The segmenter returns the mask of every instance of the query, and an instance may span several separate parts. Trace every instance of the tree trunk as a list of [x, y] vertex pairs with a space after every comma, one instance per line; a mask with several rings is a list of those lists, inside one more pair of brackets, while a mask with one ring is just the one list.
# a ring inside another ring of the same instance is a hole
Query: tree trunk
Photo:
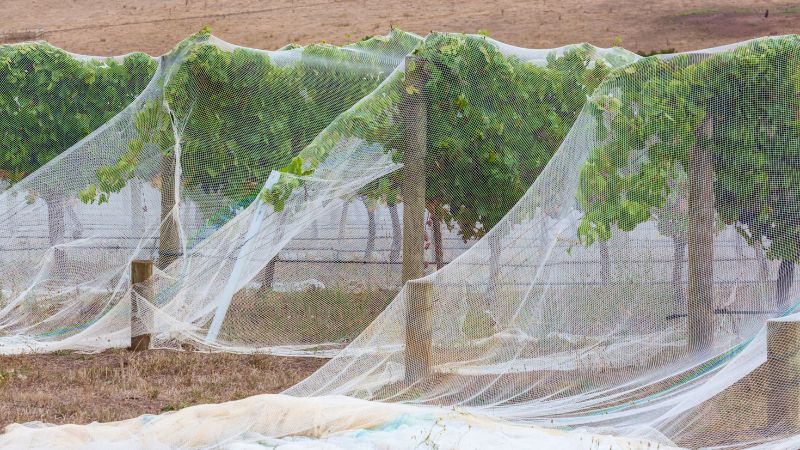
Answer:
[[68, 216], [73, 223], [75, 228], [72, 234], [72, 239], [78, 240], [83, 238], [83, 225], [80, 220], [77, 214], [73, 205], [69, 205], [66, 210]]
[[435, 214], [431, 214], [431, 222], [433, 239], [435, 260], [437, 270], [442, 268], [444, 266], [443, 253], [442, 233], [441, 228], [441, 219]]
[[427, 76], [426, 62], [413, 56], [407, 56], [406, 61], [406, 94], [401, 104], [401, 118], [405, 128], [403, 159], [404, 164], [401, 192], [404, 205], [403, 226], [403, 260], [402, 283], [425, 276], [424, 260], [425, 206], [426, 182], [425, 159], [427, 148], [427, 106], [423, 91]]
[[279, 259], [277, 253], [267, 264], [261, 271], [259, 278], [260, 278], [260, 286], [257, 292], [258, 297], [262, 299], [266, 297], [267, 293], [272, 290], [274, 282], [276, 266]]
[[689, 352], [701, 352], [710, 348], [713, 344], [714, 301], [713, 292], [713, 260], [714, 256], [713, 239], [714, 224], [713, 151], [709, 141], [713, 134], [713, 123], [707, 118], [697, 132], [697, 141], [690, 151], [689, 160], [688, 236], [688, 282], [687, 339]]
[[610, 276], [610, 256], [607, 242], [602, 240], [601, 239], [598, 243], [600, 253], [601, 273], [601, 281], [604, 286], [609, 284]]
[[496, 290], [499, 281], [500, 265], [499, 263], [501, 251], [500, 242], [500, 230], [499, 228], [488, 236], [488, 245], [490, 252], [489, 264], [490, 272], [490, 288], [491, 298], [494, 299], [496, 295]]
[[134, 178], [130, 181], [131, 207], [131, 231], [134, 237], [140, 236], [143, 232], [144, 225], [143, 216], [142, 191], [142, 182], [138, 178]]
[[[264, 299], [273, 288], [277, 264], [280, 260], [279, 248], [277, 248], [278, 253], [275, 254], [261, 270], [255, 277], [260, 280], [260, 286], [257, 292], [258, 297]], [[272, 244], [273, 248], [278, 247], [282, 239], [285, 228], [286, 212], [284, 211], [277, 220], [276, 229]]]
[[366, 262], [367, 261], [371, 260], [375, 245], [376, 233], [375, 211], [368, 206], [366, 202], [364, 204], [367, 210], [368, 220], [368, 232], [367, 241], [364, 258]]
[[338, 237], [340, 240], [344, 238], [346, 229], [347, 221], [347, 216], [349, 201], [343, 202], [342, 209], [339, 224], [339, 230]]
[[181, 246], [177, 220], [175, 220], [178, 213], [176, 203], [176, 191], [175, 187], [176, 165], [176, 158], [174, 154], [168, 155], [164, 154], [161, 160], [161, 180], [160, 213], [159, 255], [157, 265], [159, 269], [164, 270], [174, 262], [181, 256]]
[[675, 313], [683, 313], [686, 309], [686, 298], [683, 285], [683, 279], [684, 261], [686, 254], [686, 240], [680, 237], [673, 237], [674, 257], [672, 279]]
[[264, 298], [268, 291], [272, 290], [276, 273], [276, 268], [277, 264], [280, 260], [279, 245], [283, 238], [285, 230], [287, 212], [284, 210], [276, 220], [275, 231], [272, 246], [277, 252], [268, 262], [255, 277], [261, 280], [261, 285], [258, 291], [258, 295], [262, 298]]
[[769, 278], [769, 271], [767, 259], [764, 253], [764, 250], [760, 244], [761, 243], [756, 243], [753, 247], [758, 266], [758, 270], [759, 280], [763, 283], [767, 282]]
[[404, 362], [405, 370], [405, 385], [411, 385], [426, 378], [430, 375], [433, 358], [433, 316], [432, 312], [433, 300], [433, 286], [430, 281], [413, 281], [406, 284], [406, 300], [407, 304], [405, 320], [406, 324]]
[[54, 193], [45, 194], [45, 201], [47, 206], [48, 224], [48, 232], [49, 244], [53, 249], [53, 266], [57, 275], [65, 275], [67, 271], [67, 266], [65, 250], [57, 247], [64, 243], [65, 227], [65, 199], [60, 194]]
[[791, 288], [793, 284], [794, 274], [794, 262], [787, 260], [781, 260], [776, 283], [776, 304], [778, 313], [784, 312], [789, 305], [790, 300], [789, 296]]
[[396, 263], [398, 260], [402, 246], [402, 231], [397, 206], [394, 202], [388, 205], [392, 224], [392, 241], [389, 259], [390, 263]]

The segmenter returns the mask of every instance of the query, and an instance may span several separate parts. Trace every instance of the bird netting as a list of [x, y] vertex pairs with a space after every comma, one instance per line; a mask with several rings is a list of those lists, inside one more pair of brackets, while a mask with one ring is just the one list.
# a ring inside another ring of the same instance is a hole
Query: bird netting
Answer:
[[[180, 306], [183, 289], [206, 288], [194, 301], [210, 303], [227, 290], [223, 274], [214, 277], [216, 261], [233, 260], [247, 249], [208, 247], [225, 244], [224, 233], [244, 222], [228, 223], [254, 200], [271, 172], [284, 166], [337, 116], [377, 87], [421, 40], [417, 36], [397, 31], [388, 36], [372, 38], [341, 48], [323, 44], [270, 52], [236, 47], [202, 33], [180, 44], [175, 50], [159, 59], [158, 68], [142, 93], [118, 115], [42, 168], [2, 193], [2, 298], [0, 316], [3, 352], [35, 351], [56, 348], [99, 349], [122, 345], [130, 333], [131, 294], [129, 268], [133, 259], [156, 259], [160, 274], [157, 299], [150, 299], [150, 307], [166, 311], [168, 305], [180, 309], [158, 315], [169, 322], [159, 330], [181, 334], [174, 322], [186, 327], [209, 327], [202, 319], [210, 312]], [[319, 179], [319, 188], [327, 193], [357, 189], [365, 176], [394, 166], [383, 153], [351, 146], [318, 170], [318, 178], [352, 157], [355, 163], [332, 174], [330, 180]], [[44, 135], [59, 134], [63, 130], [41, 124]], [[30, 154], [44, 153], [49, 149], [31, 144]], [[143, 324], [148, 331], [162, 325], [162, 321]], [[68, 110], [63, 117], [81, 116], [80, 110]], [[306, 187], [305, 192], [314, 196], [314, 188]]]
[[459, 407], [519, 422], [605, 431], [694, 448], [706, 446], [794, 448], [800, 428], [796, 319], [792, 316], [800, 301], [793, 279], [800, 221], [797, 159], [800, 154], [800, 41], [794, 36], [761, 39], [713, 50], [642, 59], [611, 73], [591, 95], [565, 141], [522, 198], [477, 244], [441, 270], [406, 284], [397, 297], [362, 334], [317, 372], [286, 393], [303, 396], [342, 394], [365, 399]]
[[[51, 350], [55, 348], [101, 349], [130, 343], [131, 295], [136, 297], [134, 333], [152, 334], [154, 347], [198, 347], [236, 351], [264, 351], [330, 355], [364, 329], [400, 289], [403, 263], [401, 221], [415, 233], [429, 225], [431, 270], [464, 251], [510, 209], [537, 176], [568, 131], [588, 95], [611, 69], [637, 58], [622, 49], [602, 50], [584, 44], [552, 50], [524, 50], [477, 36], [434, 34], [425, 39], [397, 31], [386, 37], [374, 38], [341, 48], [322, 45], [268, 52], [239, 48], [201, 35], [185, 42], [164, 58], [145, 92], [103, 128], [5, 194], [6, 255], [18, 263], [2, 265], [12, 283], [0, 316], [4, 352]], [[407, 137], [422, 125], [430, 154], [421, 170], [427, 187], [415, 221], [405, 218], [400, 169]], [[151, 298], [144, 299], [130, 288], [129, 265], [134, 259], [156, 259]], [[413, 58], [430, 66], [416, 88], [408, 83], [403, 59], [415, 49]], [[409, 118], [409, 108], [419, 89], [427, 97], [423, 122]], [[405, 274], [405, 280], [424, 274], [424, 264]], [[423, 239], [412, 245], [418, 254], [428, 246]], [[63, 220], [63, 209], [73, 212], [71, 221]]]
[[[458, 408], [514, 422], [647, 438], [666, 446], [795, 448], [800, 434], [798, 290], [793, 281], [799, 246], [800, 42], [796, 36], [771, 37], [711, 50], [642, 59], [622, 50], [579, 45], [550, 50], [522, 50], [479, 36], [434, 33], [424, 39], [396, 32], [341, 48], [324, 45], [267, 52], [239, 48], [200, 34], [164, 57], [145, 91], [112, 121], [0, 196], [3, 281], [12, 282], [0, 313], [1, 351], [101, 348], [128, 345], [132, 334], [149, 333], [153, 346], [328, 355], [334, 359], [286, 393], [296, 396], [343, 394], [364, 399]], [[147, 286], [130, 287], [129, 265], [135, 259], [156, 259], [157, 270]], [[309, 431], [276, 431], [252, 421], [238, 424], [237, 436], [250, 430], [272, 437]], [[58, 210], [71, 202], [87, 225], [79, 232]], [[370, 412], [354, 410], [344, 414], [356, 423]], [[278, 422], [292, 413], [274, 410], [267, 420]], [[310, 421], [314, 430], [325, 429], [328, 418]]]
[[[278, 335], [271, 333], [268, 344], [328, 344], [306, 347], [318, 355], [330, 355], [364, 329], [396, 293], [404, 280], [417, 277], [443, 266], [473, 244], [511, 208], [542, 169], [570, 128], [587, 96], [611, 69], [637, 57], [621, 49], [607, 50], [581, 45], [549, 50], [528, 50], [511, 47], [479, 36], [432, 34], [425, 39], [405, 63], [429, 65], [421, 79], [411, 79], [405, 64], [358, 105], [335, 120], [300, 157], [304, 170], [314, 170], [316, 161], [342, 151], [333, 147], [344, 142], [368, 142], [407, 166], [406, 151], [416, 138], [429, 151], [414, 172], [413, 186], [424, 187], [424, 198], [415, 199], [416, 217], [406, 217], [410, 192], [402, 192], [406, 169], [401, 167], [382, 177], [376, 176], [365, 186], [341, 199], [308, 226], [295, 226], [295, 236], [275, 249], [277, 253], [253, 284], [277, 287], [300, 286], [304, 291], [288, 294], [273, 288], [267, 302], [241, 309], [236, 302], [252, 305], [252, 298], [241, 296], [228, 308], [227, 319], [233, 324], [237, 316], [248, 314], [248, 329], [253, 330], [252, 339], [264, 339], [253, 323], [254, 312], [262, 320], [277, 320]], [[296, 188], [280, 182], [263, 192], [262, 201], [282, 207], [283, 197]], [[420, 264], [408, 264], [405, 247], [411, 248]], [[420, 104], [415, 91], [424, 91]], [[224, 329], [218, 340], [226, 340]]]
[[44, 42], [0, 45], [0, 78], [2, 85], [0, 92], [0, 134], [3, 138], [0, 144], [0, 190], [4, 188], [31, 173], [108, 121], [141, 93], [154, 73], [157, 62], [142, 52], [118, 57], [94, 57], [72, 54], [56, 48]]

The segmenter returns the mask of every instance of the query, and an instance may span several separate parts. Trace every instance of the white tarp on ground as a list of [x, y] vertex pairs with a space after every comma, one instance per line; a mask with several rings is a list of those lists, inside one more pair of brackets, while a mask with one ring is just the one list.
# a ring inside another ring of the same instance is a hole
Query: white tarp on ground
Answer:
[[0, 448], [92, 449], [152, 449], [197, 448], [258, 449], [270, 448], [295, 449], [364, 449], [368, 448], [397, 449], [411, 448], [464, 449], [524, 448], [569, 450], [574, 449], [633, 450], [654, 448], [667, 449], [650, 441], [591, 434], [586, 432], [549, 430], [540, 427], [516, 425], [452, 409], [372, 402], [339, 396], [312, 398], [299, 398], [283, 395], [260, 395], [241, 400], [213, 405], [200, 405], [156, 416], [146, 415], [124, 421], [102, 424], [50, 426], [38, 423], [9, 425], [6, 434], [0, 436]]

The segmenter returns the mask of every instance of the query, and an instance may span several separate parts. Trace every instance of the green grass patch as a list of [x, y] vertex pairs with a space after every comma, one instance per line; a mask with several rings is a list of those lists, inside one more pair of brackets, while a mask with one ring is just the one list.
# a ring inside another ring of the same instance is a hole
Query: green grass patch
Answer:
[[678, 13], [677, 16], [679, 17], [698, 16], [715, 14], [720, 12], [718, 8], [705, 7], [700, 8], [695, 8]]

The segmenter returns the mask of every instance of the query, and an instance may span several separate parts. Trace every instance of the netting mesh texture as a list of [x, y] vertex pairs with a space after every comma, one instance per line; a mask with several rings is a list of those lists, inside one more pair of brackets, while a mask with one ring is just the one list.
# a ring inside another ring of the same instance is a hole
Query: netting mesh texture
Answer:
[[[142, 322], [143, 332], [159, 331], [156, 345], [175, 345], [172, 335], [188, 332], [203, 342], [217, 303], [227, 302], [253, 278], [263, 255], [279, 244], [278, 228], [303, 226], [285, 221], [305, 220], [298, 211], [269, 214], [250, 206], [272, 171], [286, 166], [334, 118], [376, 88], [420, 39], [414, 36], [399, 32], [341, 48], [323, 45], [269, 52], [240, 48], [203, 35], [193, 37], [159, 60], [159, 68], [142, 92], [122, 113], [4, 193], [4, 271], [9, 284], [4, 290], [3, 328], [11, 338], [5, 347], [12, 352], [41, 344], [88, 349], [122, 345], [130, 331], [130, 262], [135, 259], [156, 259], [155, 297], [139, 307], [159, 317]], [[338, 156], [320, 164], [313, 180], [301, 173], [284, 175], [306, 180], [305, 195], [325, 204], [366, 182], [365, 177], [394, 166], [383, 153], [341, 142]], [[252, 228], [253, 216], [282, 226]], [[245, 334], [256, 334], [244, 322], [238, 329]], [[296, 208], [311, 208], [315, 202], [296, 202]], [[265, 335], [265, 344], [284, 343]], [[259, 344], [242, 340], [247, 349]], [[255, 239], [270, 240], [253, 247]], [[341, 167], [350, 157], [356, 163]], [[267, 323], [260, 330], [276, 330]], [[181, 305], [188, 296], [193, 304]]]
[[[519, 199], [563, 139], [588, 94], [611, 68], [633, 57], [624, 51], [578, 46], [550, 51], [522, 51], [480, 38], [441, 34], [424, 40], [398, 31], [341, 48], [323, 45], [266, 52], [240, 48], [201, 34], [188, 40], [160, 60], [159, 70], [135, 101], [103, 127], [6, 192], [8, 257], [24, 263], [6, 264], [10, 281], [3, 318], [6, 352], [57, 348], [100, 349], [127, 343], [132, 294], [146, 320], [134, 320], [135, 333], [152, 333], [155, 347], [197, 346], [235, 351], [265, 351], [328, 356], [357, 335], [385, 306], [401, 286], [403, 201], [400, 193], [402, 153], [410, 133], [403, 121], [404, 107], [416, 88], [405, 83], [404, 58], [420, 45], [416, 59], [430, 59], [430, 100], [443, 106], [425, 123], [426, 143], [440, 153], [425, 163], [427, 217], [417, 217], [415, 228], [429, 227], [431, 260], [430, 271], [458, 255], [485, 233]], [[138, 258], [156, 261], [152, 299], [141, 299], [130, 289], [129, 264]], [[506, 195], [492, 199], [491, 189], [470, 189], [489, 176]], [[535, 137], [522, 132], [528, 125], [536, 128]]]
[[[519, 422], [597, 430], [685, 446], [794, 447], [800, 424], [794, 275], [800, 219], [796, 170], [800, 92], [797, 37], [772, 37], [700, 52], [641, 58], [623, 50], [578, 45], [549, 50], [523, 50], [480, 36], [437, 33], [422, 37], [398, 32], [339, 48], [325, 45], [267, 51], [240, 48], [200, 33], [154, 61], [149, 84], [129, 83], [136, 99], [106, 103], [110, 121], [80, 129], [86, 136], [61, 140], [48, 152], [61, 154], [38, 170], [16, 170], [11, 187], [0, 195], [1, 276], [0, 353], [128, 346], [132, 335], [149, 334], [155, 347], [333, 356], [328, 364], [286, 393], [298, 396], [343, 394], [364, 399], [457, 407]], [[130, 263], [154, 259], [155, 271], [146, 289], [131, 287]]]
[[[465, 407], [514, 420], [561, 426], [585, 426], [688, 446], [745, 445], [791, 437], [797, 433], [796, 351], [794, 313], [798, 291], [792, 282], [796, 243], [796, 172], [789, 162], [798, 148], [797, 38], [784, 37], [754, 41], [715, 51], [642, 59], [611, 74], [591, 95], [564, 142], [521, 200], [472, 248], [438, 272], [410, 282], [365, 332], [318, 372], [288, 391], [297, 395], [346, 394], [363, 398]], [[778, 316], [789, 317], [770, 324], [768, 359], [766, 320]]]

